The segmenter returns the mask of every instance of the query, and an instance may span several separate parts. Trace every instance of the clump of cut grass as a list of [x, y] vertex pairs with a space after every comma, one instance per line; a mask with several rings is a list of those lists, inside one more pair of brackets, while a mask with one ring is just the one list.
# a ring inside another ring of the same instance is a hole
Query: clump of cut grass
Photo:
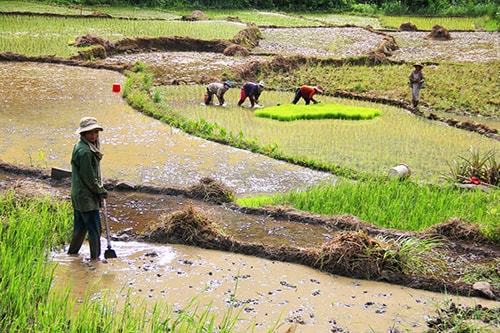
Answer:
[[371, 119], [381, 114], [381, 110], [374, 108], [363, 107], [348, 105], [336, 104], [295, 105], [291, 104], [280, 105], [269, 107], [255, 111], [254, 115], [258, 117], [264, 117], [282, 121], [287, 121], [311, 119], [332, 119], [355, 120], [364, 120]]
[[217, 204], [229, 203], [235, 200], [235, 192], [224, 184], [209, 177], [204, 178], [200, 179], [199, 183], [194, 185], [189, 188], [189, 196], [193, 198], [200, 199], [206, 202]]
[[153, 241], [162, 242], [168, 242], [200, 246], [209, 244], [213, 240], [222, 239], [227, 238], [218, 229], [210, 216], [205, 212], [192, 206], [186, 206], [184, 209], [172, 212], [162, 217], [162, 220], [157, 224], [150, 226], [150, 230], [146, 234], [146, 238]]
[[330, 272], [337, 272], [342, 275], [353, 276], [357, 278], [365, 278], [369, 279], [380, 276], [382, 271], [386, 268], [395, 271], [400, 271], [400, 262], [393, 260], [388, 256], [386, 256], [386, 245], [380, 241], [371, 237], [363, 231], [348, 231], [339, 233], [331, 240], [320, 247], [317, 251], [318, 258], [316, 264], [320, 269]]

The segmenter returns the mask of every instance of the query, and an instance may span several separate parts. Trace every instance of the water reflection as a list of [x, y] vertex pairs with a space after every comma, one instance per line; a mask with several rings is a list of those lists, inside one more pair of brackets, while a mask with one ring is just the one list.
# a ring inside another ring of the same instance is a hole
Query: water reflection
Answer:
[[282, 192], [295, 188], [300, 188], [322, 181], [334, 181], [334, 176], [281, 162], [259, 155], [193, 137], [139, 113], [129, 107], [112, 89], [113, 83], [123, 83], [123, 76], [114, 72], [50, 64], [18, 63], [0, 63], [0, 131], [4, 133], [0, 147], [0, 158], [6, 162], [47, 167], [68, 168], [72, 147], [78, 138], [74, 133], [82, 116], [94, 115], [105, 129], [102, 135], [104, 158], [102, 162], [104, 177], [125, 180], [135, 183], [148, 183], [172, 186], [185, 186], [194, 184], [204, 177], [210, 177], [220, 180], [240, 194]]

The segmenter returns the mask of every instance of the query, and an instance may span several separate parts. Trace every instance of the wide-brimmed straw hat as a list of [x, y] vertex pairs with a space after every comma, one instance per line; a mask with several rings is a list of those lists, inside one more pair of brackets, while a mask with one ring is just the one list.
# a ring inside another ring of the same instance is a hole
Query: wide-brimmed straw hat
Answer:
[[316, 86], [315, 88], [317, 91], [318, 92], [322, 94], [323, 94], [324, 91], [323, 90], [322, 86], [320, 85]]
[[92, 117], [82, 117], [80, 121], [80, 127], [76, 130], [75, 134], [81, 134], [81, 133], [97, 129], [99, 131], [103, 131], [103, 128], [99, 125], [98, 124], [96, 118]]
[[420, 63], [416, 63], [412, 66], [417, 67], [423, 68], [423, 65]]

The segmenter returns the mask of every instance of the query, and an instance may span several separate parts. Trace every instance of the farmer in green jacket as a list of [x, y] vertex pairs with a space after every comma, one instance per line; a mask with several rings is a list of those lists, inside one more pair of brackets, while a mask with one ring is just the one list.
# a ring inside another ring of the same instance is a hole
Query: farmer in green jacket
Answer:
[[74, 228], [71, 242], [68, 250], [68, 254], [76, 254], [78, 253], [88, 232], [90, 252], [90, 259], [95, 260], [99, 259], [101, 248], [100, 240], [102, 228], [99, 209], [101, 204], [102, 199], [107, 198], [107, 191], [102, 185], [100, 173], [100, 162], [103, 155], [100, 150], [99, 132], [104, 129], [97, 122], [96, 118], [90, 117], [85, 117], [80, 120], [80, 126], [75, 133], [80, 134], [80, 139], [74, 146], [71, 161], [72, 170], [71, 181], [71, 199], [74, 210]]

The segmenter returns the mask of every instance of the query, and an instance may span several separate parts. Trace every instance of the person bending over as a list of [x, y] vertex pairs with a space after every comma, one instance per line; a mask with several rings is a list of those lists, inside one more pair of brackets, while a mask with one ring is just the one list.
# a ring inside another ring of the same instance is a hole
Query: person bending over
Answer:
[[258, 84], [253, 82], [248, 82], [243, 85], [241, 89], [241, 95], [240, 99], [238, 103], [238, 106], [242, 106], [243, 103], [246, 99], [248, 97], [250, 101], [251, 105], [250, 107], [258, 107], [259, 99], [262, 92], [264, 88], [264, 82], [260, 81]]
[[296, 90], [295, 97], [292, 103], [295, 104], [302, 98], [304, 99], [306, 105], [309, 105], [311, 101], [315, 104], [319, 103], [317, 102], [319, 101], [315, 100], [313, 96], [317, 93], [323, 94], [323, 88], [319, 85], [314, 87], [312, 86], [303, 85], [303, 86], [297, 88]]
[[225, 100], [224, 95], [229, 88], [231, 88], [232, 84], [231, 81], [228, 80], [223, 83], [216, 82], [212, 83], [210, 83], [207, 87], [207, 97], [205, 101], [205, 103], [207, 106], [211, 104], [213, 100], [213, 95], [217, 96], [218, 101], [221, 106], [225, 105]]

